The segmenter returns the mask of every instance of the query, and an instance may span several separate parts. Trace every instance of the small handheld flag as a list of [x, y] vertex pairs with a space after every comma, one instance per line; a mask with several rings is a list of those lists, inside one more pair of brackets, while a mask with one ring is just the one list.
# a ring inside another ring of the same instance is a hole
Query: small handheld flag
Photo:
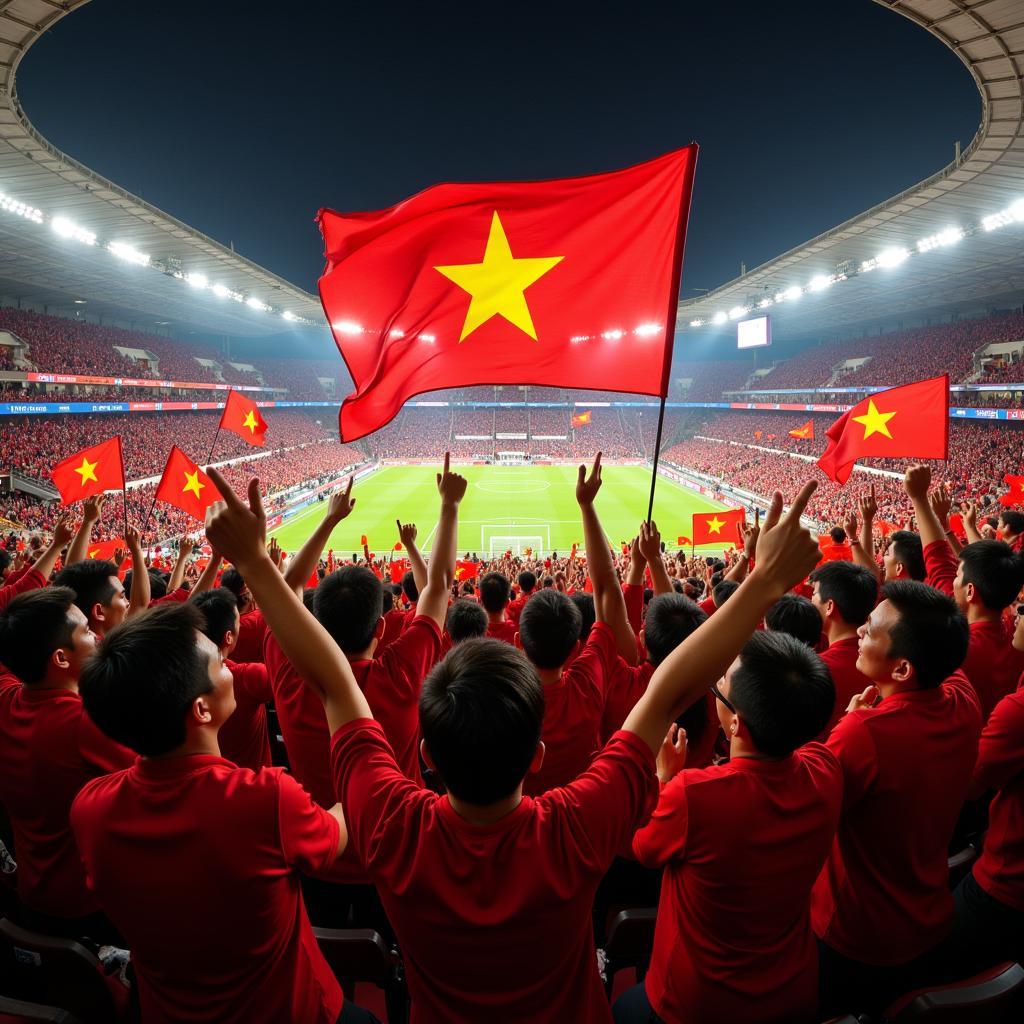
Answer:
[[220, 428], [235, 434], [251, 445], [257, 447], [264, 445], [266, 432], [268, 428], [255, 402], [232, 389], [228, 394], [220, 424]]
[[706, 513], [693, 513], [693, 522], [692, 537], [695, 545], [720, 543], [724, 546], [736, 545], [737, 527], [745, 523], [745, 508]]
[[220, 493], [210, 478], [178, 447], [173, 446], [155, 495], [155, 500], [173, 505], [193, 518], [204, 522], [207, 507], [222, 499]]
[[803, 426], [793, 429], [788, 432], [789, 436], [799, 439], [810, 440], [814, 440], [814, 427], [813, 420], [808, 420]]
[[586, 425], [590, 425], [592, 414], [589, 409], [588, 411], [573, 415], [571, 424], [573, 429]]
[[125, 483], [122, 450], [120, 437], [115, 437], [96, 445], [82, 450], [56, 464], [51, 471], [51, 477], [61, 496], [61, 504], [65, 505], [113, 490], [124, 489]]

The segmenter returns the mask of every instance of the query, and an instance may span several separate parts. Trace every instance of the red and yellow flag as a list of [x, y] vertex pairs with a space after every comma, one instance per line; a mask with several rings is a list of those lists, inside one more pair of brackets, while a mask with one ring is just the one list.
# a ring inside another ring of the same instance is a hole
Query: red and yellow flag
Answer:
[[478, 576], [478, 568], [477, 564], [470, 560], [457, 559], [456, 563], [455, 572], [455, 580], [459, 582], [474, 579]]
[[82, 499], [113, 490], [124, 489], [125, 481], [121, 441], [120, 437], [114, 437], [94, 446], [82, 450], [55, 465], [51, 471], [51, 477], [61, 496], [61, 505], [67, 505]]
[[690, 538], [685, 536], [679, 536], [677, 539], [677, 545], [681, 547], [687, 546], [691, 545], [692, 542]]
[[738, 543], [737, 527], [745, 523], [745, 509], [735, 509], [705, 513], [693, 513], [692, 536], [694, 545], [718, 543], [729, 547]]
[[1005, 474], [1003, 482], [1009, 486], [1010, 490], [1006, 493], [999, 496], [999, 502], [1005, 507], [1024, 504], [1024, 476], [1009, 474]]
[[857, 459], [864, 457], [905, 457], [946, 459], [948, 454], [948, 419], [949, 389], [948, 374], [874, 394], [858, 403], [830, 426], [827, 432], [828, 447], [817, 463], [824, 473], [839, 484], [845, 484]]
[[211, 479], [178, 447], [174, 446], [171, 450], [164, 472], [156, 492], [156, 500], [173, 505], [197, 520], [204, 521], [207, 508], [222, 497]]
[[761, 440], [763, 436], [763, 432], [759, 430], [754, 431], [754, 436], [755, 440]]
[[387, 424], [410, 396], [437, 389], [489, 384], [560, 386], [661, 396], [667, 393], [680, 270], [697, 153], [695, 144], [633, 167], [600, 175], [543, 181], [436, 185], [386, 210], [353, 214], [320, 211], [327, 265], [318, 285], [324, 309], [356, 389], [341, 405], [340, 430], [343, 441], [353, 441]]
[[578, 414], [574, 414], [572, 417], [571, 425], [573, 429], [591, 424], [592, 412], [589, 410]]
[[813, 420], [808, 420], [803, 426], [793, 429], [788, 432], [789, 436], [799, 439], [814, 439], [814, 427]]
[[110, 540], [98, 542], [89, 545], [86, 551], [86, 558], [90, 560], [102, 560], [113, 561], [116, 550], [121, 549], [128, 552], [127, 545], [122, 538], [116, 538]]
[[265, 442], [265, 434], [268, 428], [255, 402], [232, 389], [228, 394], [219, 428], [232, 432], [253, 446], [263, 446]]

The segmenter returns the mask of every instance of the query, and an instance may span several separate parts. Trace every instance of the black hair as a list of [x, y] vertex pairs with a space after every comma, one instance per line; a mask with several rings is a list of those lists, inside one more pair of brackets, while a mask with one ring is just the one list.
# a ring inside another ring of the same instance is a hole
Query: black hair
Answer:
[[395, 596], [393, 591], [390, 586], [382, 586], [382, 614], [386, 614], [395, 609]]
[[810, 583], [818, 585], [818, 596], [822, 603], [833, 601], [842, 619], [851, 626], [860, 626], [868, 619], [878, 600], [878, 582], [873, 573], [865, 567], [851, 562], [836, 560], [821, 565], [812, 571], [809, 577]]
[[723, 579], [715, 585], [712, 594], [716, 608], [721, 607], [735, 592], [740, 585], [734, 580]]
[[468, 640], [458, 645], [426, 676], [419, 701], [420, 730], [430, 755], [448, 791], [457, 798], [479, 806], [488, 806], [512, 794], [527, 773], [540, 741], [544, 712], [544, 694], [536, 672], [521, 652], [502, 640], [484, 638]]
[[190, 600], [203, 615], [205, 623], [201, 630], [218, 648], [222, 644], [226, 633], [235, 629], [235, 615], [238, 609], [238, 600], [232, 592], [225, 588], [215, 588], [197, 595]]
[[381, 616], [382, 599], [381, 594], [382, 584], [372, 571], [362, 566], [344, 566], [325, 577], [316, 589], [313, 601], [314, 614], [343, 651], [352, 654], [363, 652], [373, 639], [377, 624]]
[[1015, 535], [1024, 533], [1024, 513], [1015, 510], [1005, 509], [1000, 514], [1000, 518], [1005, 526]]
[[449, 607], [446, 620], [446, 628], [454, 645], [466, 640], [485, 636], [487, 632], [488, 620], [486, 612], [476, 601], [465, 598], [456, 599]]
[[551, 576], [544, 576], [542, 583], [542, 587], [545, 589], [549, 589], [554, 587], [554, 578]]
[[526, 570], [519, 573], [517, 580], [521, 593], [525, 594], [533, 591], [537, 583], [537, 577], [532, 571]]
[[510, 584], [507, 578], [499, 572], [488, 572], [480, 581], [479, 588], [480, 602], [486, 612], [497, 614], [504, 610], [510, 600]]
[[12, 563], [12, 557], [9, 551], [3, 548], [0, 548], [0, 574], [4, 573]]
[[[166, 596], [169, 579], [169, 574], [165, 574], [151, 568], [148, 572], [150, 583], [150, 601]], [[134, 577], [134, 570], [129, 569], [124, 575], [122, 582], [126, 596], [130, 598]]]
[[240, 572], [234, 566], [228, 566], [221, 575], [219, 586], [229, 590], [239, 599], [243, 593], [247, 589], [245, 581]]
[[198, 645], [196, 633], [203, 631], [204, 615], [190, 602], [166, 603], [120, 625], [105, 636], [84, 669], [78, 686], [87, 714], [106, 735], [144, 756], [162, 756], [178, 747], [186, 740], [186, 716], [196, 698], [212, 691], [208, 657]]
[[809, 599], [798, 594], [786, 593], [768, 611], [765, 616], [765, 623], [769, 631], [788, 634], [813, 649], [817, 647], [822, 635], [822, 619], [817, 609]]
[[75, 603], [88, 618], [95, 604], [109, 605], [116, 593], [116, 589], [111, 582], [111, 577], [117, 578], [118, 570], [114, 563], [106, 560], [84, 560], [66, 566], [54, 577], [53, 582], [56, 586], [68, 587], [75, 592]]
[[579, 637], [580, 642], [585, 643], [589, 637], [593, 626], [596, 620], [596, 608], [593, 595], [585, 591], [578, 591], [570, 595], [570, 599], [580, 612], [581, 618], [581, 625]]
[[59, 648], [71, 646], [74, 624], [67, 614], [75, 601], [75, 594], [69, 587], [49, 586], [17, 595], [0, 614], [0, 661], [21, 681], [29, 685], [43, 681], [51, 655]]
[[923, 581], [926, 575], [921, 538], [918, 534], [907, 530], [897, 530], [891, 534], [890, 540], [893, 556], [896, 560], [904, 565], [911, 580]]
[[677, 647], [707, 619], [706, 613], [689, 598], [674, 593], [658, 595], [650, 602], [644, 622], [644, 639], [649, 661], [656, 667]]
[[746, 725], [757, 748], [761, 753], [774, 757], [784, 757], [819, 734], [828, 722], [833, 712], [836, 698], [835, 687], [829, 670], [819, 656], [804, 643], [783, 632], [756, 631], [745, 644], [730, 679], [729, 699]]
[[579, 638], [582, 622], [580, 611], [567, 595], [560, 591], [548, 588], [538, 592], [524, 605], [519, 622], [520, 641], [526, 655], [532, 663], [540, 668], [553, 669], [561, 667], [568, 658]]
[[419, 593], [412, 570], [408, 570], [403, 574], [401, 585], [403, 592], [410, 603], [414, 604], [418, 601]]
[[900, 618], [890, 630], [890, 658], [906, 658], [914, 668], [920, 688], [935, 688], [961, 665], [966, 658], [969, 640], [969, 628], [966, 618], [958, 609], [953, 599], [935, 588], [916, 581], [894, 581], [883, 585], [882, 596], [896, 608]]
[[980, 540], [964, 546], [961, 550], [959, 556], [962, 567], [962, 584], [973, 584], [984, 606], [991, 611], [1001, 611], [1016, 600], [1024, 583], [1024, 559], [1010, 548], [1005, 542], [997, 540]]
[[829, 535], [833, 542], [838, 545], [844, 543], [847, 539], [846, 530], [839, 526], [830, 528]]

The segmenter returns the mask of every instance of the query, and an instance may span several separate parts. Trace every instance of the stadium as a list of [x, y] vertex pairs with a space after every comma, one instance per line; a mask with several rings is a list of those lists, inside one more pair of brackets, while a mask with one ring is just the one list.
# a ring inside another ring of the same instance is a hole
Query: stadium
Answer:
[[[694, 297], [680, 291], [678, 242], [665, 325], [630, 313], [587, 323], [564, 343], [575, 359], [619, 367], [602, 390], [507, 372], [500, 382], [433, 387], [435, 328], [417, 326], [422, 363], [375, 429], [345, 431], [342, 409], [396, 372], [384, 347], [369, 373], [359, 349], [372, 332], [335, 305], [330, 278], [348, 266], [331, 248], [322, 282], [289, 280], [61, 151], [32, 124], [18, 96], [18, 69], [47, 32], [72, 32], [85, 0], [8, 0], [0, 13], [0, 1022], [372, 1021], [972, 1022], [1024, 1020], [1024, 501], [1024, 347], [1024, 5], [1018, 0], [874, 0], [963, 64], [981, 100], [976, 134], [927, 178]], [[657, 357], [664, 348], [662, 392], [618, 390]], [[411, 301], [392, 310], [377, 343], [401, 341]], [[538, 336], [504, 308], [502, 328], [528, 353]], [[915, 406], [909, 389], [944, 378], [939, 405]], [[541, 289], [522, 285], [538, 325]], [[397, 217], [432, 191], [424, 192], [383, 212]], [[850, 443], [845, 472], [831, 455]]]

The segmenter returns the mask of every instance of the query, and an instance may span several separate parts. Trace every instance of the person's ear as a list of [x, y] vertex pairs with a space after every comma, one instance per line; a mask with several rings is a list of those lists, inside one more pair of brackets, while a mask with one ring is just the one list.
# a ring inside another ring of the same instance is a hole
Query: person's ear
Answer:
[[421, 739], [419, 750], [421, 758], [430, 770], [436, 772], [437, 770], [436, 765], [432, 757], [426, 744], [425, 740]]
[[70, 667], [70, 662], [67, 656], [66, 649], [59, 647], [51, 653], [50, 660], [55, 667], [60, 670], [65, 671]]
[[520, 634], [517, 630], [514, 635], [514, 645], [517, 649], [522, 650], [523, 648]]
[[92, 607], [89, 616], [90, 619], [98, 622], [102, 622], [106, 621], [106, 617], [104, 613], [104, 605], [96, 601]]
[[528, 774], [535, 774], [539, 772], [543, 764], [546, 751], [546, 747], [543, 741], [539, 741], [532, 760], [528, 769]]
[[965, 598], [968, 603], [975, 603], [979, 598], [976, 587], [973, 583], [967, 583], [965, 587]]
[[192, 703], [190, 707], [189, 718], [193, 726], [203, 726], [211, 723], [213, 718], [212, 712], [207, 701], [207, 693], [196, 698]]
[[638, 635], [638, 638], [641, 644], [646, 648], [645, 633], [645, 627], [641, 627], [641, 629]]
[[385, 618], [382, 615], [377, 621], [374, 632], [374, 637], [376, 640], [380, 640], [384, 634], [386, 626]]
[[835, 603], [834, 599], [830, 599], [826, 602], [824, 607], [826, 618], [830, 618], [834, 616], [835, 612]]
[[909, 660], [905, 658], [900, 658], [891, 673], [891, 677], [895, 682], [902, 683], [908, 682], [914, 677], [914, 670]]

